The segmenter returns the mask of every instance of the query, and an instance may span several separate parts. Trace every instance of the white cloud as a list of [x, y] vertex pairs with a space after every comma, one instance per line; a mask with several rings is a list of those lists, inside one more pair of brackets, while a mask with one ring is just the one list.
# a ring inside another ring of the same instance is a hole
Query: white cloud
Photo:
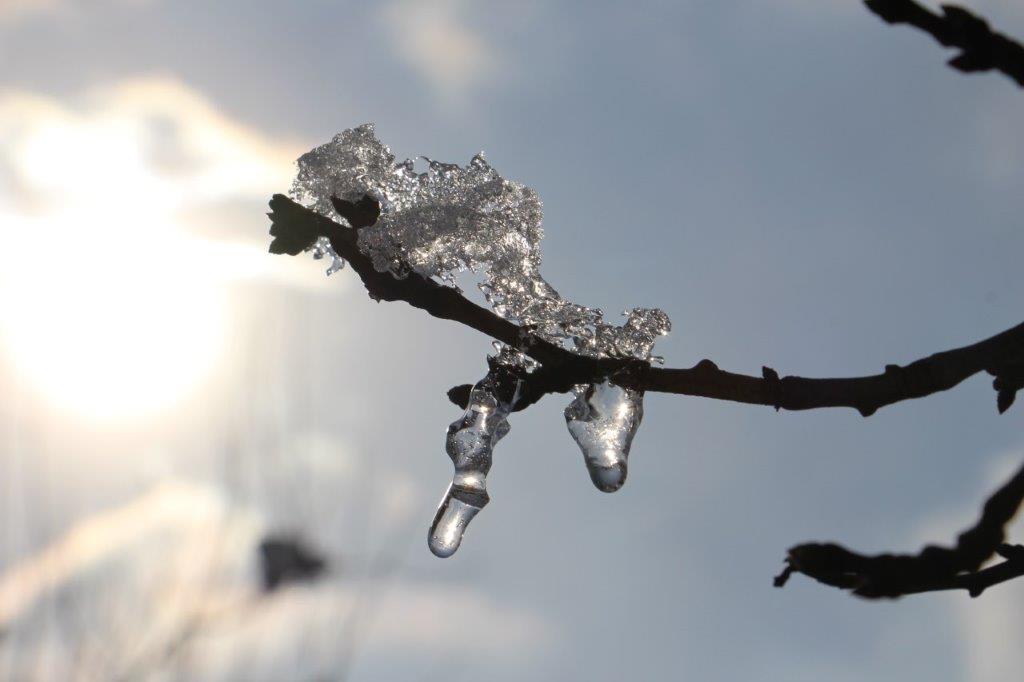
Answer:
[[[95, 3], [90, 3], [79, 0], [0, 0], [0, 24], [42, 14], [67, 13], [78, 11], [88, 11], [95, 8]], [[146, 3], [152, 0], [107, 0], [109, 4], [122, 5], [137, 5]]]
[[201, 201], [235, 196], [259, 197], [288, 186], [295, 154], [301, 147], [293, 141], [275, 142], [222, 114], [203, 96], [178, 81], [160, 76], [127, 80], [90, 90], [67, 101], [18, 91], [0, 92], [0, 150], [18, 181], [21, 196], [3, 197], [8, 200], [40, 200], [49, 210], [73, 202], [108, 203], [113, 197], [132, 206], [158, 199], [176, 209]]
[[[371, 581], [353, 582], [342, 580], [291, 590], [249, 612], [243, 622], [227, 623], [206, 633], [189, 652], [190, 678], [209, 680], [261, 680], [338, 678], [352, 663], [352, 658], [392, 658], [397, 655], [414, 666], [417, 662], [441, 669], [460, 661], [497, 665], [542, 655], [560, 641], [559, 628], [533, 611], [505, 603], [466, 588], [425, 583], [403, 582], [390, 586]], [[357, 610], [362, 616], [352, 617]]]
[[[1024, 581], [1018, 580], [994, 587], [974, 600], [963, 593], [956, 594], [957, 599], [951, 600], [953, 613], [951, 615], [959, 630], [963, 647], [965, 678], [968, 682], [1002, 682], [1017, 678], [1024, 667], [1024, 650], [1020, 645], [1024, 637]], [[997, 458], [984, 474], [975, 495], [926, 521], [915, 535], [920, 544], [951, 544], [959, 533], [977, 521], [981, 506], [988, 495], [1007, 481], [1020, 466], [1024, 457], [1021, 452], [1016, 451]], [[1010, 542], [1024, 542], [1024, 531], [1011, 524], [1008, 528], [1007, 535]]]
[[1019, 93], [1012, 83], [1000, 75], [998, 86], [974, 103], [973, 132], [975, 136], [974, 161], [979, 175], [995, 188], [1017, 190], [1024, 173], [1024, 140], [1019, 132], [1019, 122], [1024, 110]]
[[957, 621], [966, 645], [967, 682], [1003, 682], [1014, 679], [1018, 679], [1024, 666], [1024, 651], [1021, 647], [1024, 637], [1024, 583], [1020, 579], [995, 587], [975, 600], [965, 599], [959, 602], [957, 610]]
[[397, 0], [383, 7], [379, 17], [397, 54], [430, 85], [443, 104], [460, 104], [476, 88], [497, 74], [502, 61], [494, 46], [486, 40], [467, 23], [467, 16], [472, 5], [465, 0]]
[[[956, 603], [957, 619], [964, 640], [967, 675], [968, 682], [1000, 682], [1018, 678], [1024, 666], [1024, 649], [1019, 645], [1024, 639], [1024, 583], [1020, 579], [992, 588], [976, 599], [963, 598]], [[995, 489], [1004, 483], [1021, 464], [1023, 458], [1019, 451], [999, 459], [986, 478], [986, 484], [979, 493], [978, 504]], [[1024, 538], [1024, 532], [1010, 525], [1007, 533], [1009, 542], [1021, 542]]]
[[345, 555], [324, 578], [262, 594], [257, 585], [256, 547], [267, 525], [255, 512], [237, 507], [215, 489], [181, 481], [162, 484], [134, 501], [83, 520], [46, 549], [10, 568], [0, 581], [0, 674], [19, 680], [143, 678], [147, 679], [264, 680], [337, 678], [350, 665], [352, 655], [388, 658], [400, 651], [403, 658], [436, 665], [449, 660], [506, 661], [542, 654], [559, 639], [558, 628], [535, 612], [456, 585], [394, 579], [379, 569], [353, 570]]
[[[255, 281], [336, 292], [351, 280], [335, 277], [328, 283], [319, 264], [267, 254], [266, 202], [272, 193], [289, 189], [294, 159], [305, 146], [292, 140], [274, 140], [221, 112], [202, 95], [173, 78], [147, 77], [116, 82], [64, 100], [21, 91], [0, 91], [0, 284], [0, 337], [28, 387], [48, 397], [52, 403], [95, 418], [150, 414], [176, 403], [217, 367], [225, 347], [233, 298]], [[65, 342], [66, 330], [75, 330], [75, 344]], [[224, 205], [242, 208], [225, 214]]]
[[136, 663], [163, 659], [162, 654], [198, 619], [210, 617], [247, 599], [254, 586], [254, 547], [260, 536], [261, 523], [253, 513], [234, 508], [218, 490], [180, 480], [161, 484], [127, 504], [106, 510], [79, 522], [48, 547], [8, 569], [0, 579], [0, 627], [6, 636], [0, 639], [0, 673], [7, 679], [113, 679], [127, 676]]
[[31, 14], [48, 11], [52, 10], [59, 5], [59, 0], [0, 0], [0, 22], [18, 19]]

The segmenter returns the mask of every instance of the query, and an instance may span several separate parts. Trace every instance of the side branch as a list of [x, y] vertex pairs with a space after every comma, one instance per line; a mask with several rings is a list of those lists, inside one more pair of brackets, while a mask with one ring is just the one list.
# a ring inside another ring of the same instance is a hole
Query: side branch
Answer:
[[[934, 591], [964, 589], [973, 597], [980, 595], [987, 587], [1024, 575], [1024, 546], [1003, 545], [1005, 527], [1017, 512], [1024, 498], [1024, 466], [1009, 481], [992, 495], [985, 504], [979, 522], [960, 534], [954, 548], [928, 546], [916, 555], [862, 555], [833, 543], [811, 543], [795, 546], [789, 550], [785, 569], [775, 580], [776, 587], [783, 587], [793, 573], [801, 573], [830, 586], [851, 590], [853, 594], [866, 598], [895, 598], [910, 594]], [[1006, 561], [982, 570], [978, 569], [994, 554], [999, 554]]]
[[962, 51], [948, 62], [951, 67], [965, 73], [994, 70], [1002, 72], [1024, 88], [1024, 47], [1012, 39], [992, 30], [984, 19], [959, 6], [951, 5], [941, 5], [942, 13], [938, 14], [913, 0], [865, 0], [865, 5], [874, 13], [890, 24], [909, 24], [929, 34], [943, 46], [957, 48]]
[[[356, 203], [335, 200], [335, 208], [353, 227], [345, 227], [278, 194], [271, 199], [271, 252], [295, 255], [312, 246], [320, 236], [328, 238], [335, 252], [349, 262], [374, 300], [404, 301], [436, 317], [458, 322], [518, 349], [540, 363], [542, 367], [529, 374], [516, 409], [523, 409], [548, 393], [569, 391], [574, 384], [589, 383], [613, 377], [618, 384], [639, 390], [679, 394], [796, 410], [830, 407], [852, 407], [867, 417], [883, 406], [948, 390], [983, 370], [995, 376], [1000, 411], [1007, 409], [1024, 383], [1024, 323], [975, 344], [935, 354], [904, 366], [889, 365], [881, 375], [847, 378], [825, 378], [779, 377], [774, 370], [764, 367], [760, 378], [721, 370], [711, 360], [703, 360], [691, 368], [657, 368], [639, 360], [585, 357], [552, 343], [466, 299], [460, 292], [413, 273], [401, 278], [375, 270], [371, 260], [357, 248], [357, 230], [376, 221], [379, 209], [370, 197]], [[463, 384], [449, 391], [449, 398], [463, 405], [469, 388]]]

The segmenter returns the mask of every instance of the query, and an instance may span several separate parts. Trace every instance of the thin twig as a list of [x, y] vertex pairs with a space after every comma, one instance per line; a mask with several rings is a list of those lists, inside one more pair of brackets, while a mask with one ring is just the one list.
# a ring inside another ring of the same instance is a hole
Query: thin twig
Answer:
[[[618, 384], [644, 391], [689, 395], [792, 410], [803, 410], [830, 407], [853, 407], [866, 417], [885, 406], [950, 389], [983, 370], [997, 377], [995, 385], [1000, 392], [999, 408], [1008, 408], [1024, 374], [1024, 323], [975, 344], [934, 354], [904, 366], [888, 365], [882, 373], [865, 377], [831, 378], [780, 377], [773, 369], [764, 366], [761, 378], [721, 370], [711, 360], [702, 360], [691, 368], [659, 368], [638, 360], [586, 357], [533, 335], [527, 330], [466, 299], [459, 291], [413, 273], [401, 278], [374, 269], [371, 259], [358, 249], [357, 230], [377, 220], [377, 209], [358, 214], [348, 202], [335, 202], [339, 212], [354, 221], [352, 228], [342, 225], [277, 194], [270, 201], [272, 252], [295, 255], [311, 247], [319, 236], [328, 237], [334, 250], [352, 266], [373, 299], [389, 301], [404, 301], [439, 318], [455, 321], [517, 348], [539, 362], [542, 366], [528, 376], [516, 410], [525, 408], [548, 393], [569, 391], [573, 385], [598, 381], [613, 375]], [[466, 385], [453, 388], [448, 394], [454, 402], [463, 402], [468, 394]]]
[[[806, 543], [791, 548], [788, 553], [785, 570], [774, 580], [777, 587], [783, 587], [793, 573], [801, 573], [827, 585], [850, 590], [856, 595], [867, 598], [895, 598], [905, 595], [932, 591], [964, 589], [974, 598], [990, 586], [1024, 575], [1024, 547], [1004, 544], [1006, 526], [1014, 517], [1024, 499], [1024, 466], [988, 499], [977, 523], [959, 535], [955, 546], [951, 548], [928, 546], [916, 555], [862, 555], [833, 543]], [[981, 566], [996, 553], [1006, 559], [1003, 563], [981, 570]]]
[[961, 7], [953, 5], [941, 5], [942, 13], [938, 14], [913, 0], [865, 0], [865, 5], [874, 13], [890, 24], [909, 24], [929, 34], [943, 46], [957, 48], [962, 51], [947, 63], [952, 67], [964, 73], [997, 70], [1012, 78], [1019, 86], [1024, 87], [1024, 46], [1010, 38], [992, 30], [984, 19]]

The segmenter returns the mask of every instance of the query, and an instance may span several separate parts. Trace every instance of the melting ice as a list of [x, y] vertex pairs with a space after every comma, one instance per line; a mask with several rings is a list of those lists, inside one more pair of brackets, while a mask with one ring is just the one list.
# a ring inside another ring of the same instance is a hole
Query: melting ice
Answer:
[[[357, 243], [379, 271], [405, 277], [410, 270], [454, 286], [454, 274], [469, 269], [480, 276], [478, 285], [495, 312], [543, 338], [582, 355], [658, 361], [651, 353], [655, 340], [671, 330], [669, 317], [659, 309], [634, 308], [621, 326], [605, 322], [602, 311], [566, 300], [541, 275], [542, 204], [533, 189], [504, 178], [478, 153], [465, 167], [425, 158], [426, 171], [416, 172], [413, 159], [399, 161], [376, 136], [371, 123], [344, 131], [300, 157], [291, 195], [299, 202], [335, 220], [331, 196], [354, 202], [368, 194], [380, 203], [381, 215], [374, 225], [360, 229]], [[450, 556], [458, 547], [468, 523], [488, 501], [485, 484], [494, 446], [508, 431], [507, 418], [515, 402], [509, 395], [499, 396], [496, 366], [525, 368], [515, 353], [502, 352], [486, 378], [474, 386], [465, 415], [450, 426], [445, 447], [455, 466], [455, 476], [439, 508], [429, 535], [430, 549], [439, 556]], [[577, 386], [565, 416], [570, 433], [579, 446], [594, 484], [602, 491], [616, 491], [625, 481], [628, 452], [643, 414], [643, 393], [616, 385], [611, 377], [597, 383]], [[331, 257], [330, 275], [344, 264], [323, 238], [312, 248], [315, 258]]]
[[331, 262], [325, 272], [328, 277], [344, 268], [345, 262], [334, 250], [327, 237], [320, 236], [315, 243], [312, 249], [312, 255], [314, 259], [319, 260], [330, 256]]
[[577, 386], [574, 390], [575, 398], [565, 410], [565, 417], [569, 432], [582, 451], [592, 481], [599, 490], [606, 492], [615, 492], [624, 484], [627, 473], [627, 460], [631, 443], [643, 417], [643, 394], [636, 390], [619, 386], [606, 379], [603, 383]]
[[486, 477], [492, 465], [493, 446], [510, 431], [507, 419], [519, 389], [520, 381], [508, 366], [494, 363], [487, 376], [473, 387], [465, 413], [449, 425], [446, 440], [446, 450], [454, 465], [453, 479], [440, 504], [429, 532], [428, 543], [432, 552], [439, 557], [450, 557], [459, 547], [468, 524], [489, 501], [486, 485]]

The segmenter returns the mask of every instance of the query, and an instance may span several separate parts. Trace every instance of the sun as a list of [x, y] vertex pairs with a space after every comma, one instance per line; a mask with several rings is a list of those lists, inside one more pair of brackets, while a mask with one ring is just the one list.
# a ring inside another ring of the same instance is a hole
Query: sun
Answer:
[[224, 347], [226, 303], [223, 289], [190, 267], [188, 244], [160, 229], [142, 236], [146, 226], [136, 226], [134, 234], [126, 229], [90, 229], [89, 221], [79, 215], [52, 218], [30, 227], [33, 234], [48, 235], [41, 240], [47, 262], [30, 257], [6, 273], [0, 321], [7, 350], [28, 387], [56, 405], [93, 419], [134, 418], [165, 409], [189, 394], [212, 371]]
[[58, 408], [98, 421], [160, 416], [176, 405], [199, 398], [212, 383], [226, 353], [235, 301], [247, 301], [249, 283], [265, 277], [278, 278], [264, 246], [224, 231], [222, 207], [252, 201], [253, 212], [270, 192], [288, 184], [292, 174], [293, 144], [271, 140], [225, 116], [199, 93], [172, 79], [153, 77], [115, 83], [85, 91], [67, 101], [26, 93], [0, 91], [0, 362], [17, 370], [17, 390], [31, 391]]

